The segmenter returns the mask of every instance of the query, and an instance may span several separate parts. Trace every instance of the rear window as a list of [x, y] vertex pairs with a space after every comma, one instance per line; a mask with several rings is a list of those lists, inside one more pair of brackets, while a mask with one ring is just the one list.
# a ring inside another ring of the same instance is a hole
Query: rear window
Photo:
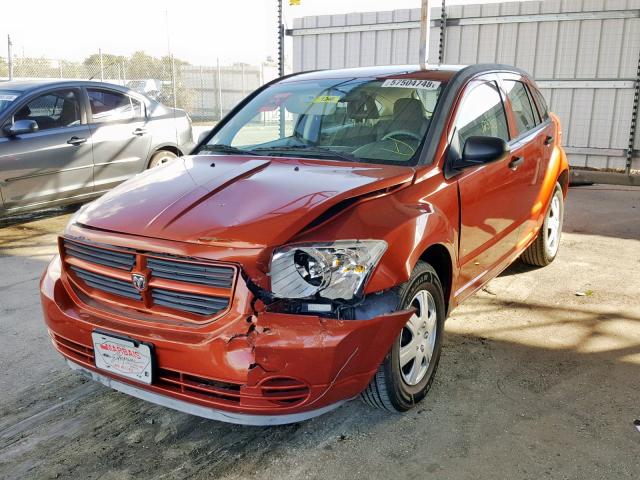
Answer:
[[124, 121], [145, 118], [144, 108], [141, 102], [122, 93], [108, 90], [94, 89], [87, 89], [89, 97], [93, 120], [94, 123], [103, 123], [115, 121]]
[[20, 96], [21, 92], [9, 90], [0, 90], [0, 112], [4, 111], [7, 108]]
[[536, 127], [536, 116], [534, 112], [535, 107], [531, 105], [526, 87], [523, 82], [509, 80], [505, 80], [504, 84], [511, 107], [514, 114], [519, 133], [522, 134]]

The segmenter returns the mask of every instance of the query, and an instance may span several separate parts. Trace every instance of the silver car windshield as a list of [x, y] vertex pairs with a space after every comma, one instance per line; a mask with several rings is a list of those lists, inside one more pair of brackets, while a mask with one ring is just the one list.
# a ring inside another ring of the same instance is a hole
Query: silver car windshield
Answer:
[[205, 152], [321, 158], [404, 165], [413, 165], [417, 162], [420, 148], [428, 130], [432, 116], [444, 86], [444, 82], [403, 77], [399, 78], [369, 79], [330, 79], [276, 83], [258, 94], [231, 118], [199, 151]]
[[13, 103], [19, 97], [21, 92], [16, 91], [6, 90], [0, 89], [0, 114]]

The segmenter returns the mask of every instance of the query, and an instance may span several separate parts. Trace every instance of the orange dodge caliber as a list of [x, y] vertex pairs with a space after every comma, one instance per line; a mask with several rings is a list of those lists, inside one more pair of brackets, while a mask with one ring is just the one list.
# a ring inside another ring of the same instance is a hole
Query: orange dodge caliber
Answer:
[[59, 251], [40, 280], [44, 316], [53, 344], [72, 368], [108, 386], [147, 401], [211, 419], [250, 425], [284, 424], [315, 417], [357, 396], [372, 406], [395, 412], [408, 410], [425, 397], [433, 381], [441, 353], [445, 319], [451, 310], [519, 258], [537, 267], [551, 263], [558, 253], [568, 181], [568, 165], [561, 143], [561, 127], [529, 75], [513, 67], [492, 64], [468, 66], [393, 66], [299, 73], [273, 81], [251, 94], [202, 139], [192, 154], [140, 174], [77, 211], [59, 240]]

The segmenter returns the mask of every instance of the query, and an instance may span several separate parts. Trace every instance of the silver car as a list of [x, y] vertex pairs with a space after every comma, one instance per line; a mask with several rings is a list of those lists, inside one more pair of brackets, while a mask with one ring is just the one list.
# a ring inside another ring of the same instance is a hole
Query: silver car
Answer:
[[96, 197], [139, 172], [190, 152], [194, 145], [190, 118], [184, 111], [167, 107], [132, 90], [110, 84], [88, 81], [13, 81], [0, 83], [0, 217], [24, 211], [84, 201]]

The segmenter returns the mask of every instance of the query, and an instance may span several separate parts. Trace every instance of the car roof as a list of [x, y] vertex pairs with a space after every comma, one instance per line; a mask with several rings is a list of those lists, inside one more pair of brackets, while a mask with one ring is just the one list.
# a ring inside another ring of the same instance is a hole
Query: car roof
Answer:
[[109, 88], [124, 91], [131, 91], [127, 88], [116, 84], [90, 80], [62, 80], [40, 79], [35, 79], [31, 80], [22, 80], [0, 81], [0, 90], [10, 90], [22, 92], [27, 92], [46, 87], [54, 87], [58, 86], [62, 87], [77, 86], [92, 86]]
[[473, 69], [475, 75], [483, 72], [500, 71], [511, 72], [529, 76], [518, 68], [506, 65], [488, 63], [473, 65], [459, 65], [429, 64], [424, 67], [415, 64], [407, 65], [372, 66], [340, 69], [320, 70], [297, 73], [287, 77], [281, 82], [292, 82], [304, 80], [316, 80], [334, 78], [357, 78], [388, 77], [403, 75], [411, 76], [415, 78], [434, 79], [446, 81], [459, 74]]

